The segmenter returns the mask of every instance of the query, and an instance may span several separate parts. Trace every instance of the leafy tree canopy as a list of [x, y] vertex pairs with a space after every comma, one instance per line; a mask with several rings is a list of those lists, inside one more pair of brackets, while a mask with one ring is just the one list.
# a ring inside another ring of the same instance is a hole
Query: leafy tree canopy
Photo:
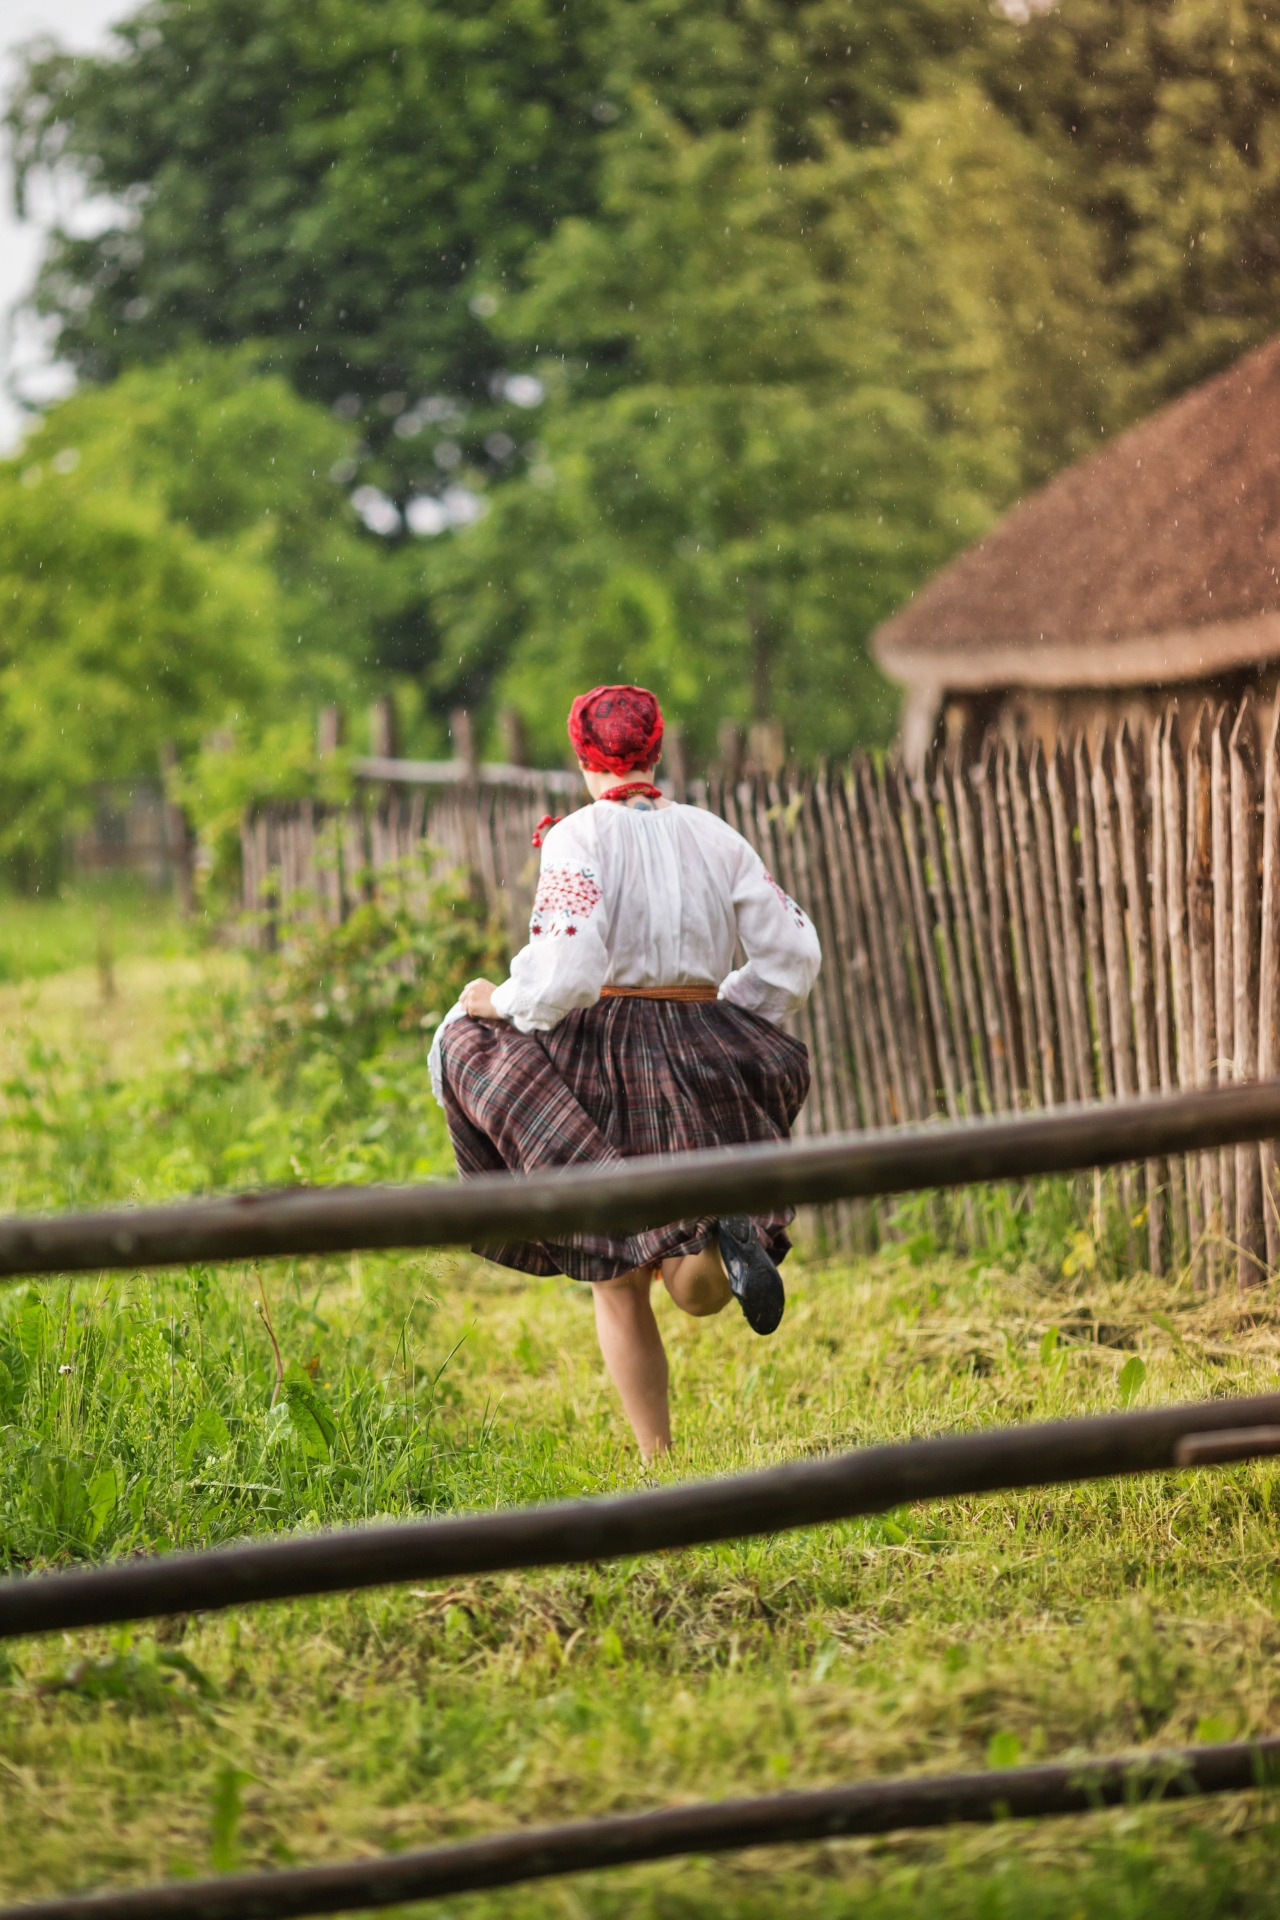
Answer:
[[602, 134], [628, 112], [635, 87], [653, 87], [688, 130], [704, 133], [764, 113], [780, 157], [816, 151], [819, 123], [834, 122], [849, 139], [879, 138], [930, 60], [985, 32], [985, 11], [972, 0], [889, 0], [858, 15], [832, 0], [464, 0], [152, 0], [117, 30], [115, 52], [98, 58], [33, 47], [8, 115], [20, 187], [41, 167], [71, 167], [130, 212], [94, 238], [57, 235], [41, 277], [40, 304], [59, 321], [59, 350], [94, 381], [170, 354], [193, 336], [215, 344], [268, 339], [300, 391], [359, 413], [400, 497], [413, 490], [414, 449], [397, 446], [392, 420], [414, 438], [412, 401], [447, 396], [472, 409], [464, 446], [498, 473], [510, 456], [484, 454], [484, 442], [511, 427], [501, 383], [507, 349], [486, 324], [497, 300], [521, 284], [526, 256], [565, 217], [595, 209]]
[[[204, 548], [248, 554], [270, 575], [280, 630], [303, 635], [317, 684], [338, 663], [416, 674], [438, 710], [495, 692], [524, 709], [543, 751], [558, 754], [565, 693], [582, 679], [646, 674], [674, 692], [700, 745], [720, 715], [776, 708], [815, 750], [885, 733], [891, 699], [864, 659], [870, 626], [993, 513], [1135, 413], [1244, 348], [1274, 325], [1280, 246], [1280, 44], [1261, 0], [149, 0], [104, 59], [32, 51], [9, 115], [21, 183], [41, 168], [71, 167], [126, 212], [96, 238], [55, 237], [39, 299], [93, 382], [115, 381], [140, 432], [128, 441], [140, 488]], [[251, 341], [297, 392], [324, 404], [285, 423], [283, 382], [272, 388], [258, 440], [232, 387], [221, 393], [227, 468], [183, 461], [191, 427], [172, 391], [152, 403], [144, 388], [187, 354]], [[386, 542], [375, 553], [326, 476], [377, 484]], [[297, 452], [277, 496], [272, 420]], [[457, 529], [414, 543], [397, 513], [422, 530]]]
[[250, 549], [271, 570], [276, 586], [282, 644], [297, 651], [299, 679], [312, 679], [317, 689], [378, 666], [386, 649], [396, 647], [420, 578], [415, 556], [407, 552], [392, 559], [360, 527], [342, 485], [354, 442], [354, 432], [323, 409], [301, 400], [281, 376], [264, 371], [262, 350], [250, 347], [218, 353], [192, 347], [157, 365], [131, 370], [106, 387], [86, 386], [39, 421], [24, 450], [24, 469], [56, 450], [74, 464], [79, 492], [148, 497], [200, 541]]
[[415, 553], [387, 557], [363, 534], [330, 468], [349, 453], [351, 435], [325, 412], [299, 399], [281, 377], [261, 374], [252, 349], [222, 355], [194, 349], [151, 368], [134, 370], [106, 388], [86, 388], [42, 417], [17, 457], [0, 463], [0, 593], [6, 610], [0, 652], [0, 859], [15, 860], [20, 846], [35, 869], [53, 866], [63, 819], [74, 817], [93, 782], [155, 773], [161, 742], [193, 749], [205, 733], [233, 720], [242, 739], [274, 727], [309, 736], [318, 704], [357, 697], [384, 636], [420, 589]]
[[456, 658], [475, 689], [489, 672], [528, 721], [543, 753], [560, 754], [567, 701], [581, 684], [632, 676], [664, 687], [698, 749], [711, 750], [718, 717], [780, 715], [805, 752], [829, 752], [890, 732], [896, 703], [865, 658], [865, 635], [940, 559], [981, 530], [996, 505], [1074, 450], [1110, 403], [1105, 353], [1089, 358], [1101, 295], [1090, 236], [1079, 220], [1062, 219], [1054, 170], [973, 89], [960, 86], [915, 103], [889, 147], [852, 148], [833, 134], [815, 158], [780, 169], [764, 115], [733, 131], [695, 137], [651, 101], [610, 144], [596, 219], [566, 221], [532, 263], [530, 288], [501, 318], [515, 333], [559, 347], [538, 460], [525, 479], [495, 493], [489, 519], [456, 539], [435, 569], [446, 671]]
[[548, 0], [366, 0], [153, 0], [117, 29], [117, 53], [96, 59], [35, 48], [10, 113], [21, 181], [35, 164], [79, 167], [97, 190], [124, 198], [134, 216], [90, 241], [60, 237], [45, 271], [45, 298], [63, 322], [62, 348], [93, 379], [170, 353], [192, 335], [215, 343], [272, 339], [301, 390], [327, 398], [406, 386], [473, 392], [493, 366], [482, 323], [465, 298], [479, 269], [501, 279], [564, 212], [581, 207], [589, 188], [593, 85], [568, 13]]
[[1109, 298], [1124, 331], [1132, 409], [1152, 407], [1227, 363], [1275, 330], [1280, 309], [1280, 18], [1264, 0], [1063, 0], [1063, 5], [1033, 7], [1025, 24], [999, 35], [983, 70], [992, 96], [1044, 149], [1061, 157], [1068, 191], [1101, 236]]
[[155, 772], [162, 741], [192, 747], [206, 728], [238, 712], [270, 704], [280, 691], [278, 590], [270, 569], [250, 552], [214, 548], [171, 519], [155, 499], [104, 493], [84, 486], [73, 471], [0, 463], [0, 598], [6, 613], [0, 636], [0, 860], [22, 882], [55, 872], [62, 833], [82, 813], [94, 782]]

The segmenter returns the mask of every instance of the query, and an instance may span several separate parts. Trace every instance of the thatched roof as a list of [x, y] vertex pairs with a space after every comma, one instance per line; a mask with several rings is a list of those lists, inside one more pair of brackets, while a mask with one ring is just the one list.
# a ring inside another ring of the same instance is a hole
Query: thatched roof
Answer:
[[873, 639], [874, 651], [885, 671], [922, 694], [1007, 687], [1076, 688], [1159, 685], [1206, 677], [1280, 656], [1280, 341], [1280, 336], [1047, 484], [932, 579]]

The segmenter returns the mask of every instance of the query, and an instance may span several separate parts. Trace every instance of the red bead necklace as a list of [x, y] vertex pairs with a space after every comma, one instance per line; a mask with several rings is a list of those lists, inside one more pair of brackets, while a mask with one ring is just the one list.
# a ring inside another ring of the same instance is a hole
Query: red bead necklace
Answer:
[[658, 800], [663, 797], [660, 788], [646, 782], [638, 781], [624, 784], [607, 790], [598, 797], [602, 800], [622, 803], [633, 797], [640, 797]]

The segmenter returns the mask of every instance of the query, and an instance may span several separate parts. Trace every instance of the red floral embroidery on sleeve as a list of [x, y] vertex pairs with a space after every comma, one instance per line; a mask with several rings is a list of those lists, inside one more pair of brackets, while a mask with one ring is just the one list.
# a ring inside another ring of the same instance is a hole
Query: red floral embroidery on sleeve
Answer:
[[586, 867], [558, 866], [544, 871], [540, 877], [530, 921], [530, 939], [563, 935], [569, 937], [576, 935], [603, 899], [602, 890], [593, 871]]
[[800, 906], [781, 887], [766, 868], [764, 876], [768, 884], [784, 907], [789, 913], [797, 926], [803, 927], [806, 923], [806, 916]]

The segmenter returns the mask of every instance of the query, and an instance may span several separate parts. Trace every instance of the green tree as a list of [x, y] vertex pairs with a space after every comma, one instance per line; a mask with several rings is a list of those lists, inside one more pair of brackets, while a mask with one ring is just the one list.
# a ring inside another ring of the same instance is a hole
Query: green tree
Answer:
[[332, 468], [349, 460], [352, 433], [323, 410], [300, 399], [281, 376], [263, 373], [256, 348], [219, 353], [193, 347], [169, 361], [130, 371], [107, 387], [84, 389], [36, 421], [19, 455], [0, 464], [0, 590], [6, 610], [0, 652], [0, 859], [35, 873], [52, 871], [63, 826], [83, 810], [95, 782], [156, 773], [158, 746], [172, 741], [191, 758], [205, 733], [233, 723], [237, 753], [220, 752], [196, 786], [217, 796], [251, 773], [262, 788], [309, 777], [316, 707], [330, 700], [352, 705], [373, 683], [385, 688], [390, 650], [422, 620], [421, 549], [387, 550], [363, 531]]
[[876, 6], [850, 7], [845, 0], [649, 0], [615, 0], [591, 27], [590, 40], [610, 103], [627, 106], [636, 99], [657, 101], [687, 133], [741, 132], [751, 122], [763, 122], [773, 157], [784, 164], [820, 156], [833, 133], [850, 145], [874, 144], [897, 131], [905, 105], [926, 91], [940, 66], [985, 45], [991, 33], [991, 14], [972, 0], [877, 0]]
[[25, 467], [56, 455], [75, 467], [78, 493], [148, 498], [202, 542], [248, 545], [274, 576], [281, 645], [295, 658], [294, 678], [313, 706], [381, 666], [426, 666], [432, 641], [422, 605], [421, 571], [414, 553], [391, 554], [361, 529], [344, 488], [356, 435], [324, 409], [300, 400], [283, 377], [264, 370], [262, 349], [250, 347], [221, 352], [192, 347], [157, 365], [131, 370], [106, 387], [85, 387], [36, 423], [23, 451]]
[[495, 364], [482, 320], [467, 305], [478, 272], [502, 278], [557, 219], [589, 198], [593, 84], [579, 44], [585, 4], [569, 13], [549, 0], [210, 0], [151, 0], [118, 28], [112, 53], [74, 58], [46, 46], [33, 49], [10, 114], [20, 181], [38, 164], [77, 165], [97, 189], [124, 198], [133, 215], [89, 241], [58, 235], [45, 270], [45, 299], [62, 322], [61, 348], [89, 378], [104, 379], [130, 363], [167, 357], [193, 335], [216, 344], [270, 338], [302, 391], [330, 400], [350, 390], [477, 391]]
[[1260, 0], [1066, 0], [998, 33], [983, 66], [985, 85], [1010, 118], [1027, 130], [1044, 151], [1061, 157], [1067, 188], [1103, 240], [1108, 295], [1126, 336], [1132, 410], [1144, 410], [1229, 362], [1275, 329], [1280, 305], [1280, 18]]
[[827, 752], [890, 733], [897, 704], [865, 655], [866, 634], [954, 547], [977, 535], [996, 507], [1084, 443], [1110, 405], [1108, 327], [1088, 231], [1062, 211], [1054, 169], [971, 88], [954, 87], [915, 103], [888, 147], [852, 148], [831, 130], [820, 155], [780, 168], [769, 123], [696, 138], [651, 104], [614, 136], [597, 219], [565, 222], [534, 263], [530, 291], [507, 311], [505, 325], [558, 349], [539, 457], [525, 481], [494, 494], [492, 514], [440, 556], [436, 571], [445, 663], [459, 659], [473, 690], [488, 672], [526, 717], [544, 751], [559, 751], [568, 697], [583, 684], [628, 676], [661, 685], [698, 748], [711, 748], [718, 718], [781, 715], [802, 751]]
[[193, 748], [205, 729], [246, 709], [269, 705], [278, 692], [279, 592], [269, 567], [248, 551], [213, 547], [170, 519], [154, 499], [107, 494], [83, 485], [57, 456], [49, 463], [0, 462], [0, 601], [6, 612], [0, 635], [0, 862], [23, 885], [56, 875], [62, 835], [86, 809], [94, 782], [154, 773], [162, 741]]
[[488, 324], [500, 301], [521, 288], [528, 253], [568, 215], [590, 215], [598, 203], [602, 136], [647, 89], [693, 134], [734, 129], [763, 114], [779, 159], [816, 153], [830, 121], [852, 142], [882, 138], [935, 60], [987, 35], [989, 18], [979, 0], [885, 0], [860, 15], [834, 0], [455, 0], [152, 0], [121, 26], [108, 56], [69, 56], [44, 43], [31, 49], [8, 115], [20, 189], [42, 168], [71, 169], [126, 208], [123, 219], [91, 237], [56, 233], [42, 273], [38, 304], [58, 321], [58, 350], [94, 382], [171, 355], [186, 342], [268, 341], [299, 391], [360, 417], [369, 453], [364, 474], [398, 498], [441, 488], [461, 453], [491, 479], [519, 470], [523, 417], [503, 391], [511, 341]]
[[1104, 283], [1104, 251], [1096, 231], [1072, 205], [1069, 161], [1021, 135], [977, 87], [964, 80], [943, 84], [907, 108], [895, 141], [855, 159], [830, 221], [848, 260], [849, 299], [861, 334], [893, 333], [901, 377], [927, 404], [938, 429], [982, 459], [991, 504], [1002, 507], [1092, 448], [1125, 408], [1124, 334]]

